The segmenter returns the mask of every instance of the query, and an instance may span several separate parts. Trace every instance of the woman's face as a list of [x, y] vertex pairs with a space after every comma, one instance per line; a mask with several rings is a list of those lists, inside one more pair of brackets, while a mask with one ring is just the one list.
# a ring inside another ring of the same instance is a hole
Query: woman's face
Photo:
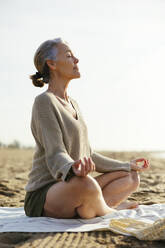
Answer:
[[57, 48], [58, 48], [57, 58], [56, 63], [56, 71], [59, 75], [60, 76], [69, 79], [79, 78], [80, 77], [80, 73], [77, 65], [79, 61], [73, 54], [69, 46], [64, 43], [59, 43]]

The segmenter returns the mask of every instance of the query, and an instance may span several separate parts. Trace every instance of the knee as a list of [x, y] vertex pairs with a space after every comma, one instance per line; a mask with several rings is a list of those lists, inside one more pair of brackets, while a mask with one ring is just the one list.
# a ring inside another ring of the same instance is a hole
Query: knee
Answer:
[[137, 171], [131, 171], [130, 174], [131, 185], [133, 189], [134, 190], [135, 190], [139, 187], [140, 183], [140, 177]]
[[94, 195], [99, 194], [101, 193], [101, 189], [98, 183], [92, 176], [88, 175], [85, 177], [77, 177], [78, 181], [79, 179], [79, 184], [78, 191], [82, 193], [80, 194], [87, 195]]

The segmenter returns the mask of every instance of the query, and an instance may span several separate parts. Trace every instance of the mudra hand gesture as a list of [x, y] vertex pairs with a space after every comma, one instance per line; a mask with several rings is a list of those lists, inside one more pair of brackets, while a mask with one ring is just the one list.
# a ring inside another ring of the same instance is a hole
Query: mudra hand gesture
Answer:
[[75, 161], [75, 162], [72, 166], [73, 172], [74, 172], [76, 176], [84, 176], [84, 177], [89, 173], [93, 171], [95, 171], [95, 164], [92, 160], [91, 157], [87, 158], [88, 157], [84, 157], [84, 163], [82, 159]]
[[[88, 157], [84, 157], [84, 163], [82, 159], [75, 161], [75, 162], [72, 166], [73, 172], [74, 172], [76, 176], [85, 176], [89, 173], [96, 170], [95, 165], [95, 164], [91, 158], [92, 157], [86, 158]], [[149, 169], [150, 165], [149, 162], [149, 160], [142, 158], [137, 158], [139, 159], [134, 159], [130, 161], [131, 169], [131, 170], [140, 171], [138, 172], [143, 171]]]
[[140, 159], [135, 159], [130, 161], [131, 167], [132, 170], [139, 171], [139, 172], [142, 171], [149, 169], [150, 166], [149, 161], [149, 160], [142, 158], [138, 158]]

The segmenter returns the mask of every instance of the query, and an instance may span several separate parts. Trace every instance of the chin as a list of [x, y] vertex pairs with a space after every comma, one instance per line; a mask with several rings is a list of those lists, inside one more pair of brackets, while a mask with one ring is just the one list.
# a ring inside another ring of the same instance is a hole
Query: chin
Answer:
[[77, 76], [77, 78], [80, 78], [81, 77], [80, 72]]
[[80, 78], [81, 76], [79, 72], [75, 74], [72, 76], [72, 79]]

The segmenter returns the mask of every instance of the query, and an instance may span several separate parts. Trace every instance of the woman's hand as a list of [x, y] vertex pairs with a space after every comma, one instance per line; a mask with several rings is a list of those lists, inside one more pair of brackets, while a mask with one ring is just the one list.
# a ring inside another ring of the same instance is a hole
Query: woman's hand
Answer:
[[75, 161], [75, 162], [72, 166], [73, 172], [74, 172], [76, 176], [82, 176], [84, 177], [89, 173], [93, 171], [95, 171], [95, 164], [92, 160], [91, 157], [87, 158], [88, 157], [84, 157], [84, 161], [83, 163], [82, 159]]
[[132, 170], [139, 171], [143, 171], [147, 169], [149, 169], [150, 166], [149, 161], [149, 160], [142, 158], [138, 158], [140, 159], [135, 159], [130, 161], [131, 167]]

